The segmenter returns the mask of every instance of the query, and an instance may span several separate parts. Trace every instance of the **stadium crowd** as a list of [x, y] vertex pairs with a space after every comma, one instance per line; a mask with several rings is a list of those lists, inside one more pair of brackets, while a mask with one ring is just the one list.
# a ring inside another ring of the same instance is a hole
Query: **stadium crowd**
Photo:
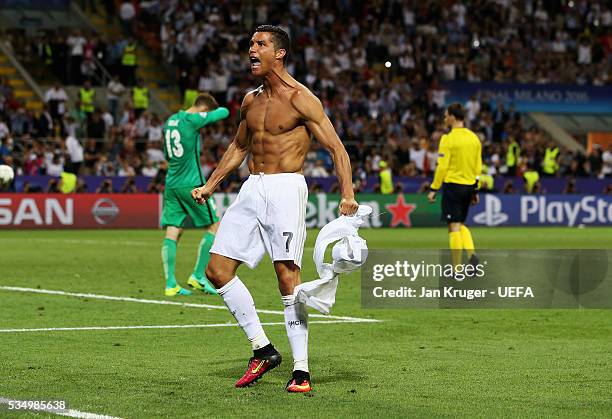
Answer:
[[[444, 131], [442, 116], [446, 92], [440, 83], [454, 80], [535, 83], [612, 84], [612, 14], [608, 1], [477, 1], [469, 4], [407, 1], [359, 2], [346, 0], [338, 2], [295, 1], [274, 3], [274, 7], [260, 1], [244, 7], [221, 7], [215, 2], [149, 2], [136, 10], [124, 39], [103, 40], [95, 35], [85, 37], [77, 31], [58, 41], [81, 44], [84, 59], [70, 65], [64, 83], [79, 84], [90, 75], [79, 71], [89, 55], [98, 57], [112, 73], [122, 77], [109, 87], [111, 98], [126, 95], [134, 81], [125, 72], [122, 56], [135, 28], [159, 32], [163, 59], [177, 67], [177, 81], [183, 93], [195, 90], [209, 91], [231, 111], [230, 119], [204, 129], [204, 146], [201, 158], [204, 175], [210, 174], [235, 132], [241, 97], [258, 84], [249, 73], [246, 55], [251, 29], [260, 23], [276, 22], [290, 32], [294, 48], [288, 69], [322, 99], [325, 109], [351, 156], [356, 184], [387, 165], [395, 176], [430, 176], [435, 168], [437, 143]], [[140, 174], [155, 177], [163, 174], [162, 127], [164, 116], [135, 111], [131, 103], [118, 110], [116, 102], [91, 110], [84, 110], [81, 102], [69, 107], [58, 84], [47, 96], [45, 111], [38, 113], [28, 111], [14, 98], [10, 84], [0, 78], [0, 158], [24, 174], [53, 174], [65, 169], [85, 174], [130, 176]], [[532, 170], [548, 176], [601, 177], [612, 176], [612, 151], [595, 147], [587, 156], [556, 146], [544, 132], [533, 126], [509, 104], [493, 105], [487, 97], [474, 97], [465, 104], [467, 125], [483, 140], [483, 157], [488, 175], [518, 175]], [[308, 155], [304, 171], [307, 176], [324, 177], [332, 175], [332, 163], [328, 154], [315, 143]]]

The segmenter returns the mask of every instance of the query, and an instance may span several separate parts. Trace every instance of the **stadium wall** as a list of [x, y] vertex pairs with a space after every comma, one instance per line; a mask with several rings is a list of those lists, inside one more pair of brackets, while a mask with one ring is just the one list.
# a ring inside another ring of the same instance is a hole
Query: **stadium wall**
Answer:
[[[158, 228], [162, 207], [161, 194], [15, 194], [0, 194], [0, 229], [23, 229], [40, 228], [59, 229], [82, 228], [90, 229], [127, 228]], [[606, 195], [504, 195], [482, 194], [480, 202], [470, 210], [468, 225], [493, 226], [541, 226], [546, 225], [565, 226], [612, 225], [612, 196]], [[425, 195], [409, 194], [391, 195], [361, 194], [357, 196], [359, 202], [373, 207], [373, 215], [367, 221], [366, 227], [443, 227], [444, 223], [440, 219], [440, 200], [434, 204], [429, 203]], [[336, 217], [340, 198], [337, 194], [311, 193], [307, 206], [306, 223], [309, 228], [322, 227]], [[221, 216], [238, 194], [232, 193], [218, 193], [214, 196]]]

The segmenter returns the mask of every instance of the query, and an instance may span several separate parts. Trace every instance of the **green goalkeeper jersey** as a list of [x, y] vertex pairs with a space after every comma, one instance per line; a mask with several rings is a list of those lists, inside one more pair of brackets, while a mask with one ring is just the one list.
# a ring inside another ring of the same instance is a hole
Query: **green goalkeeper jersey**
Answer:
[[228, 117], [230, 112], [224, 107], [220, 107], [209, 112], [197, 113], [189, 113], [185, 111], [180, 111], [172, 115], [163, 126], [164, 144], [164, 154], [168, 164], [168, 169], [166, 177], [166, 189], [170, 189], [186, 187], [195, 187], [203, 185], [205, 181], [200, 169], [200, 129], [207, 125]]

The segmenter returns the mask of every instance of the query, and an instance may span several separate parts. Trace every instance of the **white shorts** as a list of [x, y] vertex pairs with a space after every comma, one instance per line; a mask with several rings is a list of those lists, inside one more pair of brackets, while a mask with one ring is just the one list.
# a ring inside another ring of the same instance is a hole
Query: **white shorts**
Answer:
[[242, 186], [236, 199], [224, 214], [210, 252], [244, 262], [251, 268], [255, 268], [267, 251], [273, 261], [291, 260], [300, 268], [306, 236], [305, 218], [308, 194], [307, 186], [303, 175], [292, 173], [283, 173], [279, 174], [269, 174], [251, 175]]

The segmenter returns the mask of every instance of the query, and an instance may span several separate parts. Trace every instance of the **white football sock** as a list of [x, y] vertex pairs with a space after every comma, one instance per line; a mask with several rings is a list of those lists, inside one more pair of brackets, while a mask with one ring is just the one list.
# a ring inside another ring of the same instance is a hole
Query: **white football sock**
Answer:
[[286, 329], [294, 360], [294, 371], [297, 370], [308, 372], [308, 354], [307, 350], [308, 342], [308, 313], [305, 304], [301, 303], [296, 303], [293, 295], [282, 296], [282, 300], [285, 307], [284, 313]]
[[251, 343], [254, 350], [264, 347], [270, 343], [263, 329], [257, 313], [255, 309], [254, 301], [249, 291], [239, 278], [237, 275], [232, 280], [217, 290], [228, 308], [237, 321]]

